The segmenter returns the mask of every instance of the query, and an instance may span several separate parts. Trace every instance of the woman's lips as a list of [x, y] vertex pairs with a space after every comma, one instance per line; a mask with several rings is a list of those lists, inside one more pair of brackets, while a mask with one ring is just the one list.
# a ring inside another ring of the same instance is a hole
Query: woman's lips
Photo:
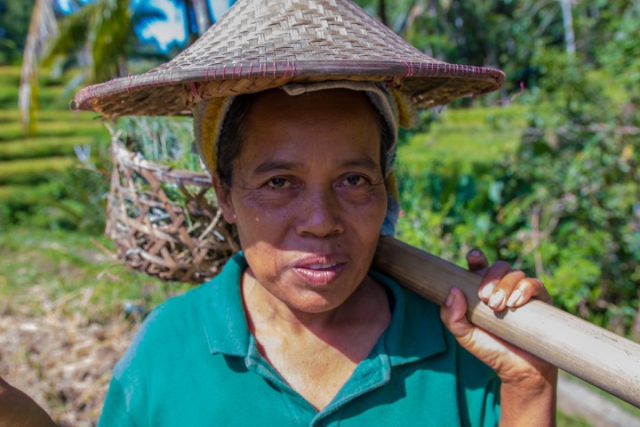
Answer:
[[323, 286], [328, 284], [335, 279], [335, 278], [344, 268], [345, 264], [332, 264], [334, 265], [321, 268], [295, 267], [292, 269], [309, 284], [313, 286]]
[[313, 286], [323, 286], [327, 285], [337, 277], [344, 268], [347, 263], [342, 260], [333, 260], [328, 257], [322, 257], [322, 259], [308, 259], [300, 260], [294, 264], [293, 269], [304, 281]]

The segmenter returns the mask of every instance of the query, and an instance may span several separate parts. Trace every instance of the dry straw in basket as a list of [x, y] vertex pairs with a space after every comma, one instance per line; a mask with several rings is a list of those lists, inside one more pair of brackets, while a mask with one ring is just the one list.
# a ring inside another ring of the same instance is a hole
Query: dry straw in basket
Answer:
[[[194, 283], [200, 283], [214, 276], [230, 256], [238, 250], [234, 228], [225, 222], [220, 211], [213, 200], [207, 195], [212, 185], [208, 174], [173, 169], [144, 160], [139, 155], [129, 152], [115, 136], [111, 147], [114, 166], [107, 212], [107, 233], [116, 243], [119, 257], [129, 266], [165, 280], [173, 280]], [[179, 197], [170, 195], [177, 192]]]

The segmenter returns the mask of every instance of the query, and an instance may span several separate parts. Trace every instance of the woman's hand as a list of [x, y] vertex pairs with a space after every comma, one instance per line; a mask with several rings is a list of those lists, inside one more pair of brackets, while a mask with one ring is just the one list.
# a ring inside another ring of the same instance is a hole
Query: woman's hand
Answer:
[[0, 377], [0, 427], [55, 427], [55, 424], [49, 416], [39, 405], [23, 392], [13, 387]]
[[[466, 317], [467, 303], [461, 291], [454, 286], [441, 310], [442, 321], [463, 347], [494, 370], [502, 381], [501, 394], [501, 425], [518, 426], [548, 426], [555, 425], [555, 390], [558, 368], [510, 344], [471, 324]], [[478, 250], [473, 250], [466, 256], [470, 271], [483, 276], [479, 290], [479, 298], [495, 311], [521, 307], [533, 297], [551, 304], [551, 298], [540, 280], [526, 277], [522, 271], [511, 269], [508, 263], [499, 260], [490, 267], [484, 254]]]

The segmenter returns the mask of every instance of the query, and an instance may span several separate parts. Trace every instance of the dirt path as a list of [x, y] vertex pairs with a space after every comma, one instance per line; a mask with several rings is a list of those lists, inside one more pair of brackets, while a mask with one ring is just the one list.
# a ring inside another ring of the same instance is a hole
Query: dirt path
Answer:
[[609, 400], [578, 382], [569, 380], [561, 376], [558, 385], [558, 409], [567, 414], [573, 414], [578, 415], [588, 420], [592, 427], [640, 427], [640, 418], [637, 417], [625, 411]]
[[[136, 328], [131, 322], [113, 320], [105, 324], [87, 323], [80, 314], [70, 318], [61, 314], [57, 305], [42, 301], [43, 312], [39, 317], [29, 313], [19, 313], [0, 306], [0, 375], [14, 385], [22, 389], [38, 401], [51, 414], [61, 427], [93, 427], [101, 409], [113, 366], [128, 345]], [[558, 408], [565, 413], [579, 415], [589, 421], [593, 427], [640, 427], [640, 419], [624, 411], [612, 402], [581, 384], [560, 377]]]

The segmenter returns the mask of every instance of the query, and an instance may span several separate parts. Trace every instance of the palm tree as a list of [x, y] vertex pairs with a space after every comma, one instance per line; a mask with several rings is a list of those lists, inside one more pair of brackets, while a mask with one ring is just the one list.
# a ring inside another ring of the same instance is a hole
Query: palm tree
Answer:
[[62, 18], [58, 37], [52, 40], [43, 61], [43, 65], [50, 65], [56, 60], [62, 60], [68, 63], [79, 62], [86, 67], [81, 78], [76, 79], [83, 83], [105, 81], [111, 78], [127, 75], [127, 60], [142, 47], [135, 29], [149, 22], [160, 19], [166, 19], [166, 15], [160, 10], [147, 5], [132, 10], [129, 0], [96, 0], [95, 2], [80, 6], [75, 0], [75, 12]]
[[50, 37], [54, 37], [58, 34], [58, 29], [54, 14], [52, 0], [37, 0], [34, 5], [33, 9], [28, 33], [23, 54], [23, 58], [19, 91], [19, 107], [21, 114], [21, 118], [24, 130], [27, 135], [34, 135], [37, 131], [35, 117], [35, 112], [37, 109], [37, 58], [40, 54], [46, 40]]
[[190, 45], [212, 25], [212, 17], [208, 1], [206, 0], [171, 0], [176, 6], [182, 9], [185, 14], [185, 21], [188, 43]]

